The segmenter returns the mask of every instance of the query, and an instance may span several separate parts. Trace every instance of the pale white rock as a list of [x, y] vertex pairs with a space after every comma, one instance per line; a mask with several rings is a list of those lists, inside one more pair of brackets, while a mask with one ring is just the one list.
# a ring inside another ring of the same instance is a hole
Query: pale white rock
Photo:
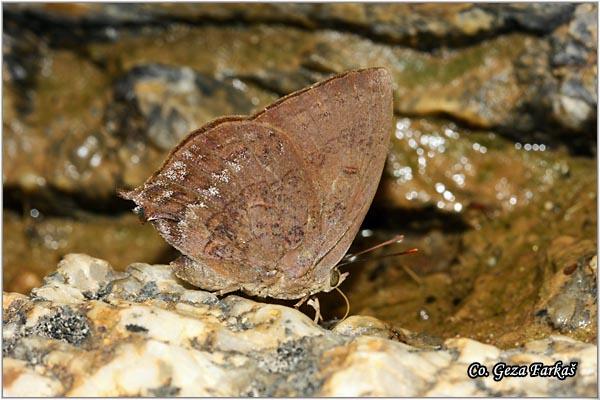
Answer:
[[3, 396], [10, 397], [48, 397], [53, 396], [62, 391], [62, 384], [57, 380], [44, 375], [43, 371], [37, 371], [29, 366], [24, 361], [7, 358], [3, 359]]
[[80, 290], [69, 285], [59, 282], [55, 282], [45, 285], [40, 288], [34, 288], [30, 293], [40, 299], [56, 302], [60, 304], [80, 304], [85, 298]]
[[[313, 396], [597, 396], [596, 346], [564, 336], [555, 336], [527, 343], [522, 347], [504, 350], [466, 338], [456, 338], [443, 341], [395, 327], [372, 317], [352, 316], [330, 330], [321, 327], [292, 307], [258, 302], [233, 295], [219, 298], [213, 294], [191, 288], [177, 279], [167, 265], [132, 264], [125, 273], [114, 272], [107, 262], [84, 255], [68, 255], [31, 296], [4, 293], [3, 360], [3, 394], [11, 396]], [[473, 379], [467, 377], [469, 363], [480, 362], [490, 370], [500, 361], [517, 364], [540, 362], [551, 364], [559, 360], [568, 363], [575, 360], [579, 363], [577, 376], [561, 381], [555, 378], [506, 378], [498, 382], [491, 376]]]
[[116, 275], [107, 261], [91, 257], [84, 254], [68, 254], [59, 262], [58, 269], [58, 273], [63, 276], [66, 283], [73, 287], [78, 289], [83, 292], [90, 291], [98, 291], [100, 288], [111, 280], [112, 276]]
[[341, 358], [340, 362], [329, 367], [332, 372], [324, 384], [321, 394], [325, 396], [345, 397], [350, 396], [391, 396], [396, 397], [417, 396], [427, 388], [429, 381], [435, 377], [440, 370], [447, 367], [452, 360], [452, 356], [447, 352], [433, 351], [419, 351], [407, 345], [380, 338], [367, 336], [358, 337], [346, 346], [335, 349], [335, 358]]
[[456, 349], [459, 353], [458, 362], [468, 363], [475, 362], [483, 363], [491, 359], [497, 359], [500, 354], [500, 350], [493, 346], [481, 343], [474, 340], [460, 338], [462, 339], [449, 339], [445, 342], [448, 349]]

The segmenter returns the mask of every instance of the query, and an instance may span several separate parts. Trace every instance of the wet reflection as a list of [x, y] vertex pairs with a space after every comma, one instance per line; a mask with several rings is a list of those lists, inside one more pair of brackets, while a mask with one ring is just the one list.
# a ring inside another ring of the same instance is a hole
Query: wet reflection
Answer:
[[481, 205], [506, 211], [528, 204], [537, 193], [545, 192], [560, 174], [564, 159], [547, 156], [547, 146], [539, 143], [514, 143], [491, 132], [474, 131], [457, 127], [454, 123], [442, 120], [411, 118], [399, 118], [396, 123], [392, 150], [389, 155], [386, 169], [385, 194], [397, 205], [404, 207], [418, 207], [429, 204], [443, 211], [461, 213], [473, 205]]

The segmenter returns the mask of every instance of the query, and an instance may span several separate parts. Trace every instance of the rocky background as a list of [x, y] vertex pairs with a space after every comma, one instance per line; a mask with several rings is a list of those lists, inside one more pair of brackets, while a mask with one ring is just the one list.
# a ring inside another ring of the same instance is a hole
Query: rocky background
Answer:
[[[131, 263], [165, 264], [177, 255], [149, 225], [142, 225], [130, 211], [132, 204], [117, 198], [116, 191], [137, 186], [160, 165], [171, 147], [193, 129], [221, 115], [253, 113], [281, 96], [346, 69], [385, 65], [394, 78], [396, 127], [381, 186], [353, 249], [359, 250], [402, 232], [406, 242], [381, 250], [380, 255], [416, 246], [421, 250], [416, 255], [379, 259], [346, 267], [352, 274], [342, 288], [351, 300], [351, 315], [371, 316], [392, 326], [425, 335], [429, 344], [461, 336], [509, 349], [559, 333], [584, 342], [597, 341], [596, 231], [597, 13], [596, 4], [454, 4], [5, 4], [3, 42], [3, 290], [26, 294], [42, 285], [42, 280], [67, 253], [79, 252], [104, 259], [121, 272]], [[344, 303], [337, 294], [321, 295], [322, 311], [330, 327], [344, 313]]]

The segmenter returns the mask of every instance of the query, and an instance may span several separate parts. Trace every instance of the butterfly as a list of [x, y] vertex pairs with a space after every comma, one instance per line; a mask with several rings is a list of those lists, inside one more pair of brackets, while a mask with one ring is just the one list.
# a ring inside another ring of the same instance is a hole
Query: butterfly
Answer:
[[192, 132], [173, 149], [162, 166], [140, 187], [119, 195], [136, 203], [135, 211], [154, 226], [166, 241], [183, 254], [171, 264], [177, 276], [197, 287], [222, 294], [240, 290], [250, 295], [283, 299], [298, 299], [336, 288], [348, 274], [341, 274], [336, 266], [350, 246], [369, 208], [379, 183], [388, 149], [393, 117], [393, 101], [391, 77], [383, 67], [345, 72], [284, 97], [251, 116], [233, 116], [219, 118]]

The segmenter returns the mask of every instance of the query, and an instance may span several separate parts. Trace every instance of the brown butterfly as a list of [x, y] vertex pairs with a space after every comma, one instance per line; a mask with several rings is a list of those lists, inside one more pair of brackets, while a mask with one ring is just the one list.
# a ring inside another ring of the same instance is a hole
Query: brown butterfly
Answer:
[[384, 68], [372, 68], [344, 73], [284, 97], [252, 116], [222, 117], [193, 132], [172, 151], [163, 165], [140, 187], [120, 195], [137, 203], [136, 210], [160, 232], [161, 236], [184, 255], [171, 263], [177, 276], [200, 288], [221, 293], [239, 290], [251, 295], [284, 299], [298, 299], [337, 287], [347, 274], [340, 274], [336, 265], [345, 254], [359, 229], [376, 191], [388, 149], [393, 115], [391, 78]]

